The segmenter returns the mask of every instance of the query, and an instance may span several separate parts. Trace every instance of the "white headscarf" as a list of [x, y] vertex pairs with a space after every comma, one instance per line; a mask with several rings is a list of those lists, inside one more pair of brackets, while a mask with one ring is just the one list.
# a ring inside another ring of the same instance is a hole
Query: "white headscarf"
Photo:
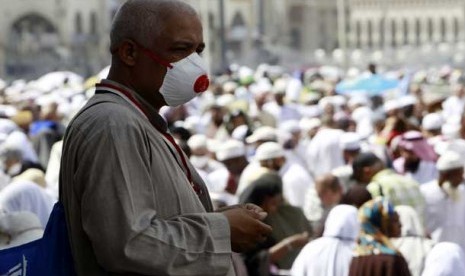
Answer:
[[425, 232], [417, 213], [411, 206], [396, 206], [395, 209], [399, 216], [402, 227], [401, 236], [402, 237], [393, 239], [392, 240], [393, 245], [402, 253], [408, 264], [410, 270], [413, 276], [419, 276], [423, 268], [426, 257], [432, 248], [434, 244], [432, 240], [425, 238]]
[[356, 239], [360, 228], [357, 218], [357, 208], [347, 205], [338, 205], [331, 210], [325, 224], [325, 229], [322, 237], [311, 242], [304, 247], [296, 259], [292, 267], [291, 275], [296, 276], [304, 275], [309, 276], [343, 276], [348, 275], [353, 254], [353, 250], [356, 244]]
[[37, 215], [44, 229], [46, 225], [53, 207], [54, 201], [45, 191], [45, 190], [34, 183], [29, 181], [15, 181], [0, 191], [0, 208], [7, 212], [7, 213], [21, 211], [28, 211]]
[[464, 253], [461, 248], [457, 244], [448, 242], [441, 242], [436, 245], [431, 251], [428, 256], [426, 260], [425, 268], [423, 272], [422, 276], [461, 276], [465, 275], [465, 260]]

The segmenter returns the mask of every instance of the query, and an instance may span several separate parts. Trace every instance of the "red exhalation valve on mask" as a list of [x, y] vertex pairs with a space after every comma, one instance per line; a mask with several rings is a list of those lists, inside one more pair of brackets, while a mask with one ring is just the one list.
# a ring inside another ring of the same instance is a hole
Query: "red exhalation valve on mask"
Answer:
[[194, 90], [196, 93], [200, 93], [205, 92], [208, 88], [210, 83], [209, 79], [207, 75], [203, 75], [198, 78], [197, 79], [194, 84]]

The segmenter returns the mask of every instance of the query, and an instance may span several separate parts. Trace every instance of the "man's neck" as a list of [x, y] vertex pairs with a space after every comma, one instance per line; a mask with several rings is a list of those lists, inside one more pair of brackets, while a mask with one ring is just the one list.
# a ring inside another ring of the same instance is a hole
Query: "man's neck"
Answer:
[[163, 101], [154, 93], [153, 97], [148, 97], [139, 91], [132, 83], [129, 78], [117, 73], [113, 70], [110, 69], [110, 73], [106, 79], [117, 83], [123, 86], [131, 92], [141, 103], [141, 104], [154, 110], [158, 113], [161, 107], [165, 105]]

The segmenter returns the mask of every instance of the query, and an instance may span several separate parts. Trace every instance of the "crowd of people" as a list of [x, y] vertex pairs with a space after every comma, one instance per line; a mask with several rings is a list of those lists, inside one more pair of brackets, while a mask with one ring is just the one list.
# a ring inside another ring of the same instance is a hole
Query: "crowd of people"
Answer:
[[[98, 79], [94, 77], [86, 82], [65, 72], [34, 81], [0, 82], [1, 101], [0, 114], [0, 249], [10, 248], [40, 238], [55, 202], [60, 198], [64, 203], [77, 273], [109, 271], [153, 274], [155, 269], [162, 274], [202, 275], [206, 270], [216, 275], [229, 271], [233, 262], [235, 275], [355, 275], [359, 276], [404, 275], [465, 276], [465, 192], [464, 177], [465, 155], [465, 75], [450, 68], [417, 72], [407, 79], [403, 73], [380, 74], [373, 64], [366, 71], [334, 69], [324, 66], [290, 72], [278, 66], [262, 65], [254, 69], [233, 64], [226, 73], [216, 76], [205, 93], [207, 79], [188, 73], [199, 69], [201, 40], [196, 37], [196, 47], [172, 63], [186, 71], [159, 71], [157, 76], [165, 75], [163, 85], [157, 83], [160, 95], [145, 95], [148, 85], [138, 77], [139, 91], [132, 93], [127, 87], [135, 75], [153, 79], [135, 53], [143, 53], [157, 63], [172, 68], [152, 51], [122, 36], [132, 37], [131, 24], [137, 29], [141, 19], [134, 14], [147, 12], [144, 1], [131, 1], [117, 16], [111, 33], [113, 62], [109, 77], [93, 88]], [[191, 8], [173, 1], [161, 1], [149, 7], [165, 11], [170, 7], [167, 26], [182, 25], [186, 36], [201, 32], [199, 20]], [[336, 88], [338, 83], [362, 78], [376, 80], [385, 74], [402, 81], [390, 90], [351, 91]], [[425, 87], [442, 86], [447, 92], [435, 98]], [[181, 82], [194, 75], [196, 98], [192, 100], [192, 87]]]
[[[450, 74], [441, 78], [452, 92], [438, 103], [429, 106], [424, 102], [421, 87], [427, 80], [414, 84], [405, 96], [391, 99], [359, 93], [341, 96], [334, 92], [335, 80], [327, 78], [316, 69], [309, 70], [295, 77], [274, 66], [260, 66], [256, 71], [243, 67], [233, 68], [229, 73], [217, 77], [211, 87], [192, 102], [176, 108], [163, 108], [161, 112], [177, 142], [205, 182], [216, 208], [242, 203], [254, 203], [268, 213], [265, 222], [274, 228], [271, 236], [253, 250], [243, 254], [243, 271], [251, 275], [277, 275], [289, 273], [293, 275], [465, 275], [465, 190], [463, 177], [465, 161], [465, 78], [452, 79]], [[58, 199], [58, 176], [64, 130], [67, 123], [92, 94], [81, 86], [72, 87], [65, 81], [33, 98], [21, 99], [27, 92], [28, 85], [18, 86], [16, 82], [3, 88], [0, 127], [2, 169], [0, 173], [0, 205], [2, 212], [0, 219], [1, 248], [6, 248], [39, 238], [46, 224], [54, 202]]]

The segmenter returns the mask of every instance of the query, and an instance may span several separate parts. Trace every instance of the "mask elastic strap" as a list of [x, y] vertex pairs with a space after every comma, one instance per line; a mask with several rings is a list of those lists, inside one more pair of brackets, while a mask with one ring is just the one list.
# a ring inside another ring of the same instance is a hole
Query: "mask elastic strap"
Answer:
[[150, 50], [146, 48], [135, 42], [136, 45], [149, 57], [156, 62], [170, 69], [174, 68], [173, 67], [173, 65], [165, 60], [161, 58]]

